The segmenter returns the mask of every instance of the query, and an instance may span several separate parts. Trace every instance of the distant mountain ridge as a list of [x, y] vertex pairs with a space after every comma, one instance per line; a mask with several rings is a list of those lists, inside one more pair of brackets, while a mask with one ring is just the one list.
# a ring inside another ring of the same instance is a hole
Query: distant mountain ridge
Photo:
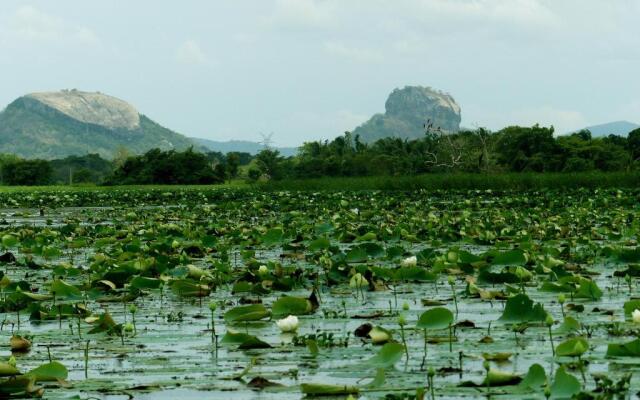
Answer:
[[[255, 155], [264, 149], [264, 145], [260, 143], [256, 142], [241, 140], [219, 141], [192, 137], [190, 139], [211, 151], [215, 151], [223, 153], [234, 152], [243, 152]], [[274, 147], [274, 149], [279, 151], [282, 156], [294, 156], [297, 152], [297, 147]]]
[[627, 121], [616, 121], [612, 122], [596, 125], [584, 128], [590, 131], [593, 137], [603, 137], [607, 136], [611, 134], [621, 136], [627, 136], [629, 132], [634, 130], [640, 128], [640, 125], [638, 124]]
[[0, 113], [0, 152], [16, 154], [21, 157], [51, 159], [91, 153], [96, 153], [105, 158], [112, 158], [120, 147], [124, 147], [133, 153], [142, 153], [154, 148], [182, 150], [195, 145], [193, 141], [186, 137], [162, 126], [141, 114], [127, 102], [98, 92], [93, 93], [74, 90], [65, 90], [57, 92], [46, 92], [29, 94], [15, 100]]

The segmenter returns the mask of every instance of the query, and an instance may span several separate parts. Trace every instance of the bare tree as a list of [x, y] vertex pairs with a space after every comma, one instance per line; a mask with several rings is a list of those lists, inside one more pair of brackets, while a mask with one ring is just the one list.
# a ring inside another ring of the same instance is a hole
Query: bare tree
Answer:
[[427, 165], [433, 167], [442, 167], [452, 169], [462, 165], [463, 147], [459, 140], [451, 134], [443, 131], [440, 127], [435, 126], [431, 119], [428, 119], [424, 126], [426, 136], [431, 137], [435, 146], [426, 151], [427, 161]]

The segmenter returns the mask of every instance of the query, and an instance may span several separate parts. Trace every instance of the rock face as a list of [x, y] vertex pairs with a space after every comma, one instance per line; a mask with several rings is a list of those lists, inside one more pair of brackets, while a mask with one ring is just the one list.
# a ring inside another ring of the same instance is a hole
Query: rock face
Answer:
[[113, 129], [122, 128], [132, 130], [140, 127], [140, 119], [139, 114], [136, 109], [125, 101], [98, 92], [96, 93], [84, 92], [73, 89], [54, 92], [34, 93], [24, 96], [40, 102], [47, 106], [57, 110], [79, 121], [91, 124], [99, 125]]
[[420, 138], [425, 135], [424, 124], [429, 120], [435, 129], [439, 127], [443, 132], [458, 132], [461, 119], [461, 109], [451, 95], [427, 87], [407, 86], [402, 89], [395, 89], [389, 96], [385, 104], [386, 113], [382, 114], [376, 114], [371, 119], [355, 129], [352, 133], [359, 135], [363, 142], [372, 142], [385, 137], [396, 137], [412, 139]]
[[64, 90], [59, 92], [33, 93], [19, 98], [10, 104], [0, 115], [0, 153], [11, 153], [27, 158], [41, 158], [48, 159], [61, 158], [71, 155], [83, 155], [89, 153], [96, 153], [106, 158], [111, 158], [120, 147], [125, 147], [132, 153], [142, 153], [152, 148], [171, 149], [184, 149], [194, 145], [190, 139], [161, 126], [138, 112], [135, 108], [125, 101], [100, 93], [91, 93], [74, 90]]

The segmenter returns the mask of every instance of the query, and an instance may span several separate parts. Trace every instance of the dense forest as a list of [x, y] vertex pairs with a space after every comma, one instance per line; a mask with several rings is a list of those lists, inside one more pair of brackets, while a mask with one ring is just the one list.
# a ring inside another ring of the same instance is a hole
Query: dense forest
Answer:
[[506, 172], [547, 172], [630, 171], [640, 169], [640, 129], [631, 132], [627, 138], [613, 135], [593, 139], [590, 132], [585, 130], [569, 135], [554, 137], [554, 129], [535, 125], [531, 127], [509, 127], [497, 132], [490, 132], [484, 129], [448, 134], [427, 130], [423, 138], [415, 140], [392, 138], [381, 139], [371, 144], [362, 143], [357, 136], [348, 133], [331, 141], [305, 143], [300, 149], [296, 157], [284, 158], [274, 151], [264, 150], [256, 158], [257, 171], [252, 174], [274, 179], [295, 178], [313, 178], [327, 176], [410, 175], [438, 172], [495, 173]]
[[427, 127], [422, 138], [414, 140], [395, 138], [384, 138], [368, 145], [349, 132], [331, 141], [306, 142], [293, 157], [282, 157], [277, 150], [266, 148], [255, 156], [245, 153], [201, 153], [190, 149], [183, 151], [153, 149], [142, 155], [129, 155], [125, 149], [121, 149], [114, 160], [106, 160], [95, 154], [69, 157], [54, 161], [24, 160], [12, 155], [0, 155], [0, 177], [5, 185], [81, 184], [207, 184], [220, 183], [230, 179], [244, 178], [248, 181], [383, 175], [394, 176], [453, 172], [476, 173], [529, 172], [629, 172], [640, 170], [640, 129], [633, 131], [626, 137], [612, 135], [594, 138], [587, 129], [570, 135], [554, 136], [554, 129], [535, 125], [531, 127], [512, 126], [493, 133], [485, 129], [467, 130], [449, 135]]

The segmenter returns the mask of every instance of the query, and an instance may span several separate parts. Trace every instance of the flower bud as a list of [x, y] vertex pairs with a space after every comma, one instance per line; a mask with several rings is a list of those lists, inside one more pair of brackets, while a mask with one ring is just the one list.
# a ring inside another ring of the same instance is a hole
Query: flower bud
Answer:
[[564, 294], [560, 294], [558, 297], [558, 301], [561, 305], [565, 303], [566, 299], [566, 296]]

